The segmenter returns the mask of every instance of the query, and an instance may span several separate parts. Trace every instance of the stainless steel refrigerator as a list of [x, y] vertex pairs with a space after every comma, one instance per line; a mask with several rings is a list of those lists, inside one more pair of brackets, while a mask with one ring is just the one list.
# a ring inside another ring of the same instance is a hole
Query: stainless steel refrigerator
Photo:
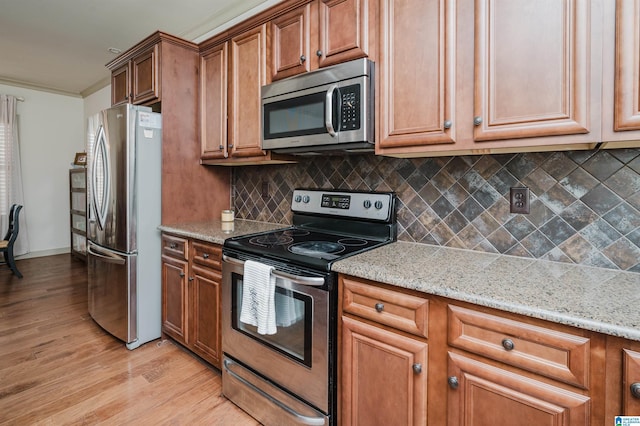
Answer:
[[88, 272], [88, 310], [93, 319], [104, 329], [124, 342], [128, 349], [134, 349], [142, 344], [161, 337], [161, 241], [159, 227], [161, 219], [161, 115], [146, 107], [127, 104], [105, 110], [90, 119], [87, 153], [87, 180], [88, 226], [87, 230]]

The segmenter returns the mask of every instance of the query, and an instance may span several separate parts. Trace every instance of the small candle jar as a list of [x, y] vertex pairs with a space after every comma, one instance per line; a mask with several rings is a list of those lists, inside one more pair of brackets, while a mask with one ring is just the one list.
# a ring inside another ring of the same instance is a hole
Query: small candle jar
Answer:
[[234, 230], [234, 222], [230, 221], [226, 221], [228, 222], [222, 222], [221, 224], [221, 228], [222, 232], [227, 233], [232, 233]]
[[222, 210], [221, 215], [221, 221], [224, 222], [233, 222], [234, 220], [234, 211], [232, 210]]

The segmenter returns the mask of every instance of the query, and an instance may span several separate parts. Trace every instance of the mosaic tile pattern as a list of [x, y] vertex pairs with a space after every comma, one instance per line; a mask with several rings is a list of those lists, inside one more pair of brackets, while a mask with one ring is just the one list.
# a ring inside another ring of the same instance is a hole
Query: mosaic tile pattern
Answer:
[[[233, 202], [238, 218], [281, 223], [291, 223], [290, 202], [293, 189], [298, 187], [337, 188], [382, 191], [395, 191], [398, 195], [398, 239], [496, 253], [640, 272], [640, 149], [622, 149], [605, 151], [582, 151], [426, 158], [422, 159], [398, 159], [365, 155], [301, 158], [299, 164], [235, 168], [233, 174]], [[509, 189], [515, 186], [527, 186], [531, 193], [531, 209], [528, 215], [509, 213]], [[263, 198], [263, 185], [268, 185], [268, 196]]]

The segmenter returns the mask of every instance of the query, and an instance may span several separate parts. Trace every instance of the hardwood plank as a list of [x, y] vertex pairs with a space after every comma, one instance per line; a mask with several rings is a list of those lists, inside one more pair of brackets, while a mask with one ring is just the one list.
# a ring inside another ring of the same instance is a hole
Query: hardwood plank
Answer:
[[124, 424], [128, 423], [185, 425], [198, 424], [233, 425], [259, 425], [257, 422], [222, 396], [220, 372], [169, 340], [156, 340], [129, 352], [123, 344], [100, 328], [87, 313], [86, 264], [67, 255], [18, 260], [18, 267], [25, 276], [19, 281], [5, 268], [0, 269], [0, 425]]

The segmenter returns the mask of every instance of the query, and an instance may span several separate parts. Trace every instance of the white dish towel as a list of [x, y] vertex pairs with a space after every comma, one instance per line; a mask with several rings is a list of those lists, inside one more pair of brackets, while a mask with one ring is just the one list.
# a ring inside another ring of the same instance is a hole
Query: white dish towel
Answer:
[[246, 260], [244, 265], [243, 292], [240, 321], [246, 324], [252, 325], [257, 327], [257, 333], [264, 335], [276, 334], [275, 287], [276, 278], [271, 273], [274, 267], [250, 260]]

